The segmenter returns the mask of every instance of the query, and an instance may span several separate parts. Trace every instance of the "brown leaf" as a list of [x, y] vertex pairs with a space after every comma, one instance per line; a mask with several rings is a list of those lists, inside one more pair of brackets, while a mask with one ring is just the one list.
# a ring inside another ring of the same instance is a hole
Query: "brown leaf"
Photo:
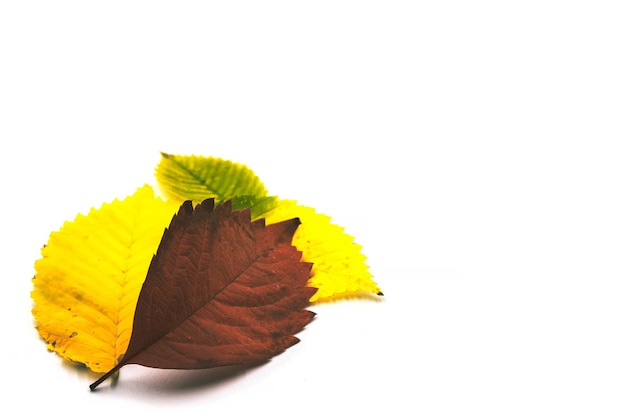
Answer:
[[190, 201], [184, 203], [164, 234], [158, 250], [152, 261], [139, 296], [128, 350], [119, 363], [110, 371], [90, 386], [92, 390], [126, 364], [137, 364], [157, 368], [184, 369], [197, 369], [239, 364], [250, 364], [266, 360], [280, 353], [299, 341], [294, 335], [313, 319], [314, 313], [303, 309], [316, 289], [306, 286], [312, 265], [301, 261], [301, 253], [291, 245], [291, 239], [300, 222], [294, 219], [266, 226], [264, 220], [250, 221], [249, 210], [232, 211], [230, 201], [215, 207], [213, 199], [208, 199], [194, 209]]

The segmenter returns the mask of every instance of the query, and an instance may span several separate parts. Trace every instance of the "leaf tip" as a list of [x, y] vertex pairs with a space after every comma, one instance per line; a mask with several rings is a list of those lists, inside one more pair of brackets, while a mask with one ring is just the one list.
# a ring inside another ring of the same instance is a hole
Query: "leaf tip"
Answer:
[[200, 203], [199, 207], [209, 213], [213, 211], [215, 207], [215, 199], [213, 198], [209, 198], [204, 200]]
[[309, 301], [317, 294], [318, 290], [318, 288], [310, 286], [306, 286], [304, 290], [309, 300]]
[[179, 209], [178, 214], [179, 216], [187, 214], [190, 214], [193, 210], [193, 204], [191, 200], [185, 200], [181, 205]]

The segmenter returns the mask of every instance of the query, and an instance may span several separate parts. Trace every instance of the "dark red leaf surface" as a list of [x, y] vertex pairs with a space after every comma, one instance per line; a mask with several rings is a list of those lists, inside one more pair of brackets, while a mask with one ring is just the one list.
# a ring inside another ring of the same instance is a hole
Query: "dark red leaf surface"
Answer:
[[254, 363], [270, 359], [299, 341], [294, 335], [313, 319], [314, 313], [304, 310], [316, 289], [306, 286], [312, 265], [301, 261], [301, 253], [291, 245], [292, 237], [300, 222], [294, 219], [266, 226], [263, 219], [251, 222], [248, 210], [232, 211], [230, 202], [215, 206], [211, 198], [194, 208], [190, 202], [184, 203], [164, 234], [158, 250], [153, 259], [138, 299], [132, 334], [127, 352], [116, 367], [90, 386], [92, 390], [125, 364], [138, 364], [156, 368], [195, 369]]

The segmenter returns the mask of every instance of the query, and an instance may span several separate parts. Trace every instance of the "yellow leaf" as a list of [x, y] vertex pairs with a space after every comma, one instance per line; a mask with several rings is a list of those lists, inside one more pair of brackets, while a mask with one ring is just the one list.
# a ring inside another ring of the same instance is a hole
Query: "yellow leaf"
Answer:
[[354, 238], [344, 232], [344, 228], [331, 223], [331, 217], [318, 213], [312, 208], [300, 205], [291, 200], [279, 200], [277, 206], [264, 216], [269, 224], [296, 217], [300, 218], [301, 224], [296, 231], [292, 242], [303, 254], [303, 260], [313, 263], [313, 274], [308, 285], [319, 289], [309, 301], [313, 302], [319, 300], [359, 293], [363, 291], [382, 295], [380, 288], [373, 280], [366, 263], [366, 258], [361, 252], [362, 247], [354, 242]]
[[41, 251], [42, 256], [35, 264], [36, 274], [33, 280], [34, 288], [31, 295], [35, 304], [33, 311], [39, 334], [48, 343], [48, 348], [65, 358], [85, 365], [95, 372], [105, 372], [114, 367], [128, 346], [137, 299], [153, 255], [157, 248], [163, 233], [178, 206], [155, 197], [152, 187], [144, 186], [122, 201], [116, 200], [97, 209], [91, 209], [87, 215], [79, 215], [71, 222], [65, 222], [59, 231], [51, 233], [48, 242]]

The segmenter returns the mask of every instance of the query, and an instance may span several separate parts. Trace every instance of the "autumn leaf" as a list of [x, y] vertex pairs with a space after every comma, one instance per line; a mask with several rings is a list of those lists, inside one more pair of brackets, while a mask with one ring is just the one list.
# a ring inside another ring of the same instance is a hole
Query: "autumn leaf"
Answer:
[[51, 234], [47, 243], [41, 252], [42, 256], [35, 264], [36, 273], [33, 279], [34, 286], [31, 295], [34, 302], [33, 315], [37, 322], [37, 330], [46, 343], [49, 349], [74, 362], [82, 363], [95, 372], [105, 372], [117, 364], [118, 360], [126, 351], [130, 338], [136, 302], [147, 272], [150, 261], [159, 244], [163, 231], [168, 224], [177, 206], [155, 197], [151, 187], [144, 186], [122, 201], [118, 200], [89, 211], [87, 215], [80, 215]]
[[292, 236], [300, 222], [297, 218], [266, 226], [264, 220], [251, 221], [249, 210], [233, 211], [229, 202], [214, 206], [214, 199], [204, 201], [194, 209], [190, 200], [184, 203], [164, 234], [157, 253], [151, 263], [137, 303], [132, 334], [128, 349], [122, 360], [106, 374], [90, 386], [92, 390], [126, 364], [136, 364], [159, 368], [194, 369], [261, 362], [280, 353], [298, 341], [294, 334], [300, 331], [313, 317], [313, 313], [303, 309], [316, 289], [305, 286], [310, 274], [311, 265], [301, 261], [301, 252], [291, 245]]
[[362, 247], [354, 242], [354, 238], [345, 232], [344, 228], [332, 223], [330, 217], [316, 212], [314, 208], [298, 205], [295, 201], [285, 200], [279, 200], [277, 206], [264, 216], [268, 224], [294, 217], [299, 217], [302, 223], [294, 235], [293, 243], [303, 254], [303, 259], [313, 263], [313, 274], [308, 285], [319, 289], [309, 301], [313, 302], [335, 297], [352, 295], [365, 292], [382, 295], [382, 291], [374, 281], [366, 263], [366, 258], [361, 252]]
[[361, 253], [362, 247], [355, 242], [353, 237], [345, 233], [344, 228], [332, 223], [329, 216], [317, 212], [312, 208], [300, 205], [293, 201], [267, 197], [267, 190], [255, 174], [247, 166], [218, 158], [194, 156], [177, 156], [165, 154], [156, 170], [156, 177], [165, 195], [179, 202], [189, 199], [196, 201], [215, 196], [220, 200], [236, 197], [238, 192], [249, 195], [236, 199], [238, 209], [250, 206], [253, 218], [266, 218], [269, 224], [295, 217], [300, 218], [302, 224], [295, 233], [293, 244], [303, 252], [303, 259], [314, 264], [313, 269], [314, 274], [308, 285], [319, 289], [312, 298], [312, 302], [331, 298], [357, 294], [364, 292], [382, 295], [382, 291], [373, 280], [365, 256]]

